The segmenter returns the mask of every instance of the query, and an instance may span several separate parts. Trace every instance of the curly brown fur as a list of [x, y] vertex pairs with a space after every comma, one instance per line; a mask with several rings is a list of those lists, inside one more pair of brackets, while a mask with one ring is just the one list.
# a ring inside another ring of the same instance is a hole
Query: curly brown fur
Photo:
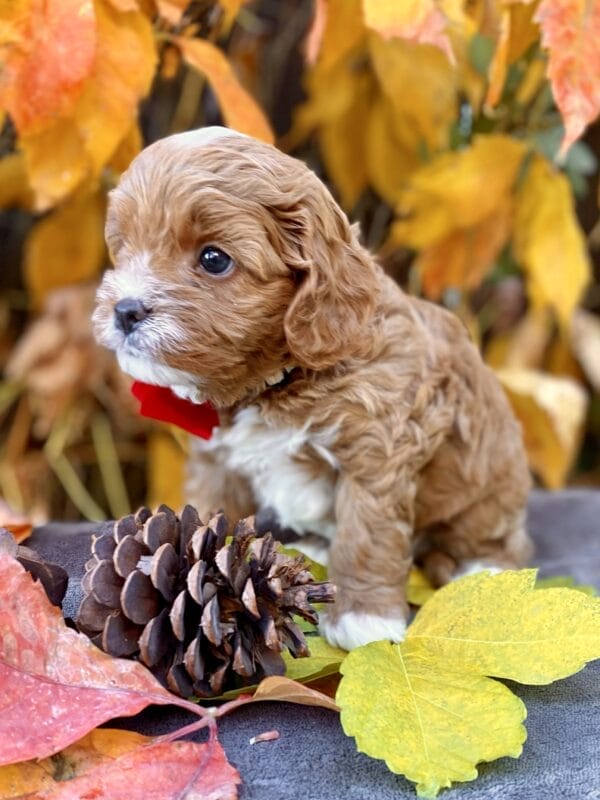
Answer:
[[[211, 443], [195, 442], [190, 467], [190, 498], [204, 511], [223, 507], [237, 515], [271, 504], [286, 525], [332, 538], [329, 573], [338, 586], [338, 600], [322, 626], [329, 640], [348, 648], [376, 638], [402, 638], [406, 613], [405, 580], [415, 557], [439, 585], [479, 561], [508, 568], [522, 565], [530, 553], [523, 520], [529, 480], [519, 427], [493, 374], [485, 367], [461, 323], [444, 309], [406, 295], [378, 267], [323, 184], [305, 165], [262, 143], [221, 130], [210, 129], [162, 140], [141, 152], [111, 197], [106, 234], [117, 270], [105, 274], [94, 319], [100, 340], [117, 351], [124, 369], [140, 379], [174, 386], [179, 395], [212, 402], [220, 409], [221, 425]], [[152, 313], [126, 337], [113, 324], [114, 304], [134, 291]], [[206, 244], [217, 246], [234, 258], [235, 268], [224, 277], [209, 275], [198, 266], [198, 254]]]

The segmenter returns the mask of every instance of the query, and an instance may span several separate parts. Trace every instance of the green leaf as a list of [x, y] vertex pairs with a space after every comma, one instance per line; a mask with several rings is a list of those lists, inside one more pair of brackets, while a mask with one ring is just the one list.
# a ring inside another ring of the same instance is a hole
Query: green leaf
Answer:
[[287, 651], [282, 655], [286, 666], [286, 677], [301, 682], [311, 681], [321, 677], [337, 673], [341, 663], [346, 656], [348, 652], [332, 646], [320, 636], [307, 636], [307, 642], [311, 655], [303, 658], [293, 658]]
[[569, 588], [583, 593], [589, 596], [597, 596], [598, 592], [594, 586], [582, 584], [577, 584], [572, 576], [553, 576], [545, 578], [538, 578], [535, 587], [537, 589], [556, 588]]
[[412, 652], [433, 658], [453, 669], [509, 679], [528, 684], [545, 684], [577, 672], [589, 661], [600, 657], [600, 601], [564, 587], [535, 591], [536, 570], [506, 571], [496, 575], [485, 573], [469, 576], [443, 587], [421, 609], [407, 632], [406, 643], [410, 643]]
[[413, 653], [405, 643], [399, 645], [381, 641], [356, 649], [347, 656], [341, 669], [343, 675], [335, 700], [341, 708], [341, 720], [344, 731], [355, 738], [359, 750], [370, 756], [384, 760], [391, 771], [402, 774], [417, 784], [417, 793], [423, 797], [435, 797], [441, 788], [450, 786], [452, 782], [470, 781], [477, 776], [476, 764], [505, 756], [519, 757], [526, 734], [522, 723], [527, 713], [523, 703], [503, 685], [491, 679], [459, 671], [427, 654]]

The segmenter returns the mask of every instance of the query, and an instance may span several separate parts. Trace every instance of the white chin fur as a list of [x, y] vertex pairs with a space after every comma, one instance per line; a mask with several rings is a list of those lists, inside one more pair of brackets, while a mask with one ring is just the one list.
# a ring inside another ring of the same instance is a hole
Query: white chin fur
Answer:
[[201, 392], [195, 384], [197, 379], [191, 374], [133, 354], [120, 348], [117, 352], [117, 356], [121, 369], [135, 379], [153, 385], [172, 388], [174, 392], [178, 396], [196, 403], [203, 402]]
[[319, 626], [320, 631], [330, 644], [349, 651], [363, 645], [380, 640], [390, 640], [394, 642], [399, 642], [403, 640], [406, 632], [406, 621], [402, 616], [392, 617], [383, 617], [366, 613], [356, 612], [345, 612], [335, 622], [329, 620], [327, 614], [322, 614]]

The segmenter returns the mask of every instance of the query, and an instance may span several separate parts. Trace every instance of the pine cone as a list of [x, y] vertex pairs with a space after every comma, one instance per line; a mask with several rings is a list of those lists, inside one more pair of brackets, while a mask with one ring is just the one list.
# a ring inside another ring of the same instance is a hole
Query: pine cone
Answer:
[[302, 557], [292, 558], [276, 552], [271, 533], [257, 539], [253, 516], [236, 523], [231, 540], [226, 543], [229, 526], [224, 514], [217, 514], [204, 526], [194, 508], [186, 505], [179, 519], [169, 507], [162, 505], [154, 515], [146, 507], [115, 522], [113, 531], [95, 537], [82, 585], [85, 594], [77, 615], [77, 626], [101, 648], [114, 656], [139, 658], [172, 691], [184, 697], [217, 695], [228, 689], [255, 683], [265, 676], [286, 672], [281, 653], [285, 645], [294, 657], [310, 655], [302, 631], [292, 618], [294, 613], [316, 624], [317, 616], [311, 602], [333, 602], [334, 590], [330, 583], [316, 584]]

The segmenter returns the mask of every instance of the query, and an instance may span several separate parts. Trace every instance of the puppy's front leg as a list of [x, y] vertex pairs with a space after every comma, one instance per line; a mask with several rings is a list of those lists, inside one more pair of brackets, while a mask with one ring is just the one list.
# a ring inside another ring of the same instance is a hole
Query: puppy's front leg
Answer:
[[404, 637], [408, 607], [405, 595], [405, 585], [411, 565], [411, 539], [413, 527], [412, 499], [415, 487], [407, 483], [401, 503], [392, 502], [398, 488], [387, 486], [384, 478], [366, 478], [346, 477], [341, 479], [336, 500], [337, 533], [331, 549], [329, 574], [338, 591], [335, 604], [322, 618], [320, 627], [323, 634], [330, 643], [348, 650], [372, 641], [383, 639], [401, 641]]

